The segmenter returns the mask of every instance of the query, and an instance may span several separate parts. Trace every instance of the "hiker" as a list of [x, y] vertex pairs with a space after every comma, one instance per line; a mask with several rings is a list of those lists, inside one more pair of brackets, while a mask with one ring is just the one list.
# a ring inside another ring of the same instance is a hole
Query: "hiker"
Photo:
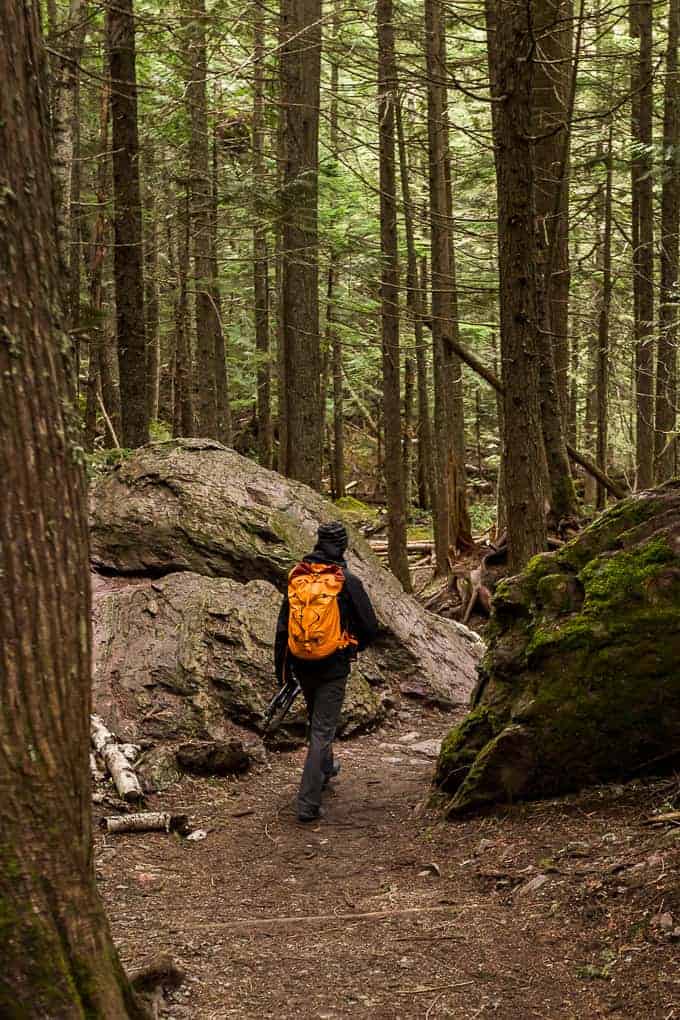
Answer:
[[378, 636], [378, 624], [371, 603], [361, 581], [348, 570], [344, 555], [348, 545], [347, 531], [341, 521], [319, 526], [316, 547], [289, 573], [288, 590], [279, 613], [275, 643], [275, 665], [278, 684], [286, 683], [291, 671], [300, 684], [306, 702], [310, 725], [309, 747], [301, 779], [297, 802], [298, 820], [308, 822], [321, 817], [321, 797], [331, 778], [338, 774], [340, 767], [334, 760], [332, 747], [353, 659]]

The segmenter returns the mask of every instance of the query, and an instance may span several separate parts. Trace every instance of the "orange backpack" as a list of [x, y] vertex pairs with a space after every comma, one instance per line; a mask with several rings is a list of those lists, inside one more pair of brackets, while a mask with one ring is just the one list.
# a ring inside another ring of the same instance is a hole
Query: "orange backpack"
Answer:
[[290, 573], [288, 584], [289, 612], [288, 635], [288, 649], [297, 658], [311, 661], [325, 658], [337, 651], [357, 642], [346, 633], [342, 632], [338, 596], [344, 585], [344, 575], [341, 567], [319, 563], [300, 562]]

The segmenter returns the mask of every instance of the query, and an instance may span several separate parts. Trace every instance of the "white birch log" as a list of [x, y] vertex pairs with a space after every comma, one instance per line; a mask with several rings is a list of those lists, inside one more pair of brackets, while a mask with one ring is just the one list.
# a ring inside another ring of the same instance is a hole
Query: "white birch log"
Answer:
[[145, 812], [119, 816], [103, 817], [100, 822], [101, 827], [107, 832], [122, 832], [177, 831], [183, 834], [189, 831], [188, 815], [176, 815], [166, 812]]
[[122, 799], [128, 802], [139, 801], [144, 797], [136, 775], [130, 763], [121, 750], [114, 736], [105, 726], [99, 716], [91, 715], [91, 734], [92, 744], [106, 766]]

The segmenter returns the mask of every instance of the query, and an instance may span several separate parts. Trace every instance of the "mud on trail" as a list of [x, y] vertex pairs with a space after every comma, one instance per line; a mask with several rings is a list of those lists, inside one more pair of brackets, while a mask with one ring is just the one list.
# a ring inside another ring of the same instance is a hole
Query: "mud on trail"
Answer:
[[597, 788], [570, 798], [513, 807], [482, 817], [446, 822], [424, 807], [435, 762], [412, 748], [413, 743], [441, 736], [451, 723], [441, 715], [403, 712], [397, 726], [338, 745], [343, 770], [325, 800], [326, 817], [310, 827], [295, 821], [294, 798], [304, 752], [272, 753], [268, 762], [240, 780], [185, 779], [161, 797], [151, 798], [149, 807], [184, 811], [208, 834], [201, 842], [155, 833], [95, 837], [97, 872], [123, 962], [131, 968], [157, 951], [167, 951], [186, 969], [187, 981], [170, 999], [161, 1016], [185, 1020], [218, 1020], [223, 1017], [331, 1020], [348, 1017], [406, 1020], [416, 1017], [588, 1020], [598, 1017], [680, 1020], [680, 827], [643, 825], [653, 811], [678, 797], [679, 778]]

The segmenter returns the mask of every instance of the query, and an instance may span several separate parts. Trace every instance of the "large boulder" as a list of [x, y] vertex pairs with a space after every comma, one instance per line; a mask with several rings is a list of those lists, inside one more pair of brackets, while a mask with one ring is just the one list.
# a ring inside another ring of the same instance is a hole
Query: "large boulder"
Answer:
[[[167, 638], [159, 638], [145, 655], [144, 642], [161, 627], [163, 598], [158, 595], [155, 627], [145, 626], [139, 637], [141, 667], [118, 635], [122, 620], [106, 625], [117, 614], [133, 612], [123, 590], [111, 592], [105, 609], [99, 609], [97, 644], [117, 643], [119, 661], [116, 670], [129, 684], [135, 675], [167, 693], [186, 676], [223, 670], [222, 659], [213, 667], [216, 650], [231, 646], [238, 668], [230, 681], [239, 688], [238, 698], [221, 685], [221, 703], [232, 703], [231, 713], [251, 725], [261, 714], [265, 688], [271, 690], [271, 647], [277, 598], [273, 587], [282, 592], [289, 568], [312, 546], [318, 524], [342, 515], [336, 507], [309, 488], [269, 471], [213, 441], [178, 439], [141, 448], [94, 484], [91, 502], [92, 568], [101, 575], [141, 583], [145, 594], [130, 595], [136, 606], [143, 597], [154, 600], [152, 583], [168, 586], [170, 574], [187, 573], [192, 580], [172, 579], [178, 624], [189, 613], [191, 620], [183, 654], [191, 656], [193, 672], [173, 667], [165, 653], [155, 660]], [[352, 534], [349, 566], [364, 581], [384, 632], [372, 656], [363, 660], [361, 669], [372, 685], [405, 683], [441, 706], [452, 706], [469, 698], [482, 643], [468, 628], [426, 612], [415, 599], [405, 595], [398, 581], [382, 566], [359, 535]], [[221, 619], [238, 620], [238, 611], [244, 614], [238, 637], [222, 638], [211, 634]], [[153, 616], [143, 609], [135, 618], [150, 624]], [[360, 700], [369, 712], [371, 702], [365, 690]], [[107, 650], [98, 646], [97, 661], [102, 662]], [[183, 703], [190, 716], [195, 698]], [[230, 579], [234, 584], [220, 586], [219, 578]], [[131, 641], [138, 625], [129, 623]], [[218, 616], [225, 604], [231, 616]]]
[[623, 778], [677, 762], [680, 750], [680, 480], [631, 497], [615, 505], [557, 553], [535, 556], [523, 573], [499, 584], [494, 600], [487, 653], [482, 661], [471, 713], [443, 742], [435, 782], [447, 794], [448, 811], [458, 813], [498, 801], [556, 794], [592, 782]]
[[[139, 579], [121, 586], [102, 578], [95, 579], [93, 605], [95, 659], [94, 664], [93, 697], [97, 711], [118, 736], [132, 743], [168, 744], [180, 740], [228, 740], [238, 726], [257, 731], [262, 729], [263, 712], [275, 689], [272, 662], [272, 638], [280, 601], [279, 592], [267, 581], [251, 581], [243, 585], [230, 579], [208, 578], [188, 571], [155, 579]], [[339, 729], [341, 736], [369, 727], [384, 715], [382, 692], [373, 689], [365, 677], [375, 673], [369, 661], [360, 663], [350, 682]], [[288, 740], [305, 735], [302, 703], [292, 711], [287, 731]]]

